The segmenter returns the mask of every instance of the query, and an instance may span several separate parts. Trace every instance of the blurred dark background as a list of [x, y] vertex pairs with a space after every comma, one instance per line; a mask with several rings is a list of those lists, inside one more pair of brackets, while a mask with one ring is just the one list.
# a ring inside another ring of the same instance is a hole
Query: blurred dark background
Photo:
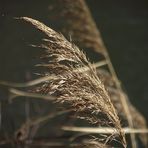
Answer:
[[[148, 108], [147, 110], [148, 102], [148, 36], [148, 0], [102, 0], [87, 0], [88, 5], [97, 24], [109, 53], [114, 66], [119, 78], [122, 82], [123, 86], [129, 97], [131, 101], [148, 120]], [[26, 33], [33, 30], [18, 21], [14, 19], [14, 17], [25, 16], [31, 17], [35, 19], [39, 20], [43, 22], [47, 25], [52, 27], [56, 29], [55, 25], [50, 21], [48, 19], [49, 13], [48, 8], [50, 0], [15, 0], [11, 1], [5, 0], [6, 1], [1, 0], [0, 3], [0, 79], [9, 81], [20, 82], [26, 81], [31, 79], [29, 72], [32, 68], [35, 62], [32, 58], [32, 54], [35, 51], [29, 49], [28, 45], [32, 43], [32, 39], [36, 43], [39, 39], [35, 36], [30, 36]], [[25, 76], [28, 74], [27, 79]], [[3, 95], [1, 92], [1, 96]]]

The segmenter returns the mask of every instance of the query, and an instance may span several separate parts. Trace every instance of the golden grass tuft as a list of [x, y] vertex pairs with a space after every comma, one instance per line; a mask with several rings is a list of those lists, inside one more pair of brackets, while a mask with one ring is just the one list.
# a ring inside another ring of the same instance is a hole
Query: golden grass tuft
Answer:
[[[48, 58], [52, 59], [45, 65], [40, 63], [40, 66], [48, 68], [49, 74], [58, 78], [48, 81], [43, 84], [39, 86], [34, 88], [34, 92], [38, 93], [51, 95], [57, 98], [55, 102], [64, 104], [62, 103], [68, 104], [75, 112], [79, 113], [79, 117], [90, 121], [91, 122], [96, 123], [100, 126], [112, 126], [116, 128], [118, 134], [114, 135], [114, 134], [110, 137], [118, 137], [125, 148], [126, 145], [125, 138], [121, 128], [120, 122], [115, 110], [111, 102], [107, 92], [105, 88], [97, 74], [95, 70], [88, 61], [84, 53], [80, 51], [77, 47], [69, 42], [60, 34], [36, 20], [26, 17], [19, 18], [29, 23], [40, 31], [45, 34], [46, 37], [38, 47], [46, 49], [43, 54], [41, 58], [44, 59]], [[84, 67], [89, 67], [89, 72], [84, 73], [78, 70]], [[114, 139], [105, 138], [106, 140], [110, 141]], [[48, 75], [46, 71], [46, 75]], [[77, 71], [74, 70], [77, 69]]]

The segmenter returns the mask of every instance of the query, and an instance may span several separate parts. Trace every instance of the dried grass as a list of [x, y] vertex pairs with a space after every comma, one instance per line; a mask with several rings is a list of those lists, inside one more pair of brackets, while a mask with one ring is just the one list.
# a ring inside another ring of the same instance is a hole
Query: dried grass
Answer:
[[[120, 101], [119, 99], [121, 96], [127, 101], [130, 113], [132, 117], [133, 124], [133, 128], [140, 129], [144, 128], [145, 130], [147, 127], [147, 126], [146, 122], [144, 118], [136, 109], [130, 102], [128, 97], [124, 92], [123, 90], [118, 90], [116, 87], [116, 85], [111, 75], [106, 71], [102, 69], [98, 69], [98, 76], [99, 74], [104, 84], [108, 91], [111, 98], [111, 100], [114, 105], [116, 109], [120, 119], [121, 119], [121, 124], [124, 128], [125, 127], [129, 126], [127, 117], [124, 110], [123, 106]], [[147, 133], [145, 134], [139, 133], [138, 135], [141, 140], [146, 147], [147, 144]]]
[[73, 1], [69, 0], [51, 0], [49, 4], [49, 20], [52, 20], [53, 22], [60, 23], [60, 26], [57, 27], [60, 32], [61, 32], [69, 38], [69, 36], [71, 37], [72, 41], [73, 42], [81, 48], [84, 49], [88, 48], [91, 52], [93, 48], [96, 52], [98, 52], [104, 55], [104, 47], [103, 43], [101, 39], [100, 33], [97, 31], [96, 30], [96, 25], [93, 20], [91, 16], [91, 14], [84, 0], [77, 0]]
[[[47, 38], [45, 42], [45, 39], [42, 44], [37, 47], [46, 49], [45, 53], [42, 55], [42, 59], [51, 58], [53, 59], [48, 62], [49, 75], [55, 76], [58, 78], [55, 80], [47, 81], [42, 85], [34, 89], [34, 92], [38, 93], [51, 95], [57, 98], [56, 101], [58, 103], [65, 103], [71, 106], [73, 110], [79, 113], [80, 117], [90, 121], [98, 124], [101, 126], [112, 126], [116, 128], [118, 132], [118, 136], [114, 134], [115, 138], [119, 136], [122, 143], [125, 147], [125, 140], [123, 132], [122, 132], [119, 119], [111, 102], [107, 92], [99, 77], [97, 75], [94, 69], [90, 65], [83, 52], [82, 52], [74, 45], [67, 41], [64, 37], [38, 21], [25, 17], [19, 18], [29, 23], [43, 33], [44, 33]], [[80, 71], [75, 72], [74, 70], [82, 67], [89, 67], [89, 72], [84, 73]], [[99, 116], [101, 118], [98, 118], [98, 114]], [[44, 63], [42, 66], [44, 67]]]
[[[11, 94], [11, 101], [16, 97], [23, 96], [27, 97], [40, 98], [59, 104], [64, 107], [64, 111], [57, 112], [40, 118], [27, 120], [15, 133], [16, 139], [24, 142], [25, 146], [34, 147], [38, 146], [59, 147], [76, 147], [103, 148], [110, 147], [112, 141], [117, 140], [122, 143], [123, 146], [126, 147], [124, 132], [131, 134], [132, 148], [137, 147], [136, 143], [135, 134], [139, 133], [142, 142], [146, 145], [147, 141], [147, 132], [145, 119], [142, 116], [130, 103], [127, 96], [123, 91], [110, 60], [109, 56], [101, 38], [100, 34], [92, 18], [88, 8], [84, 0], [78, 0], [74, 1], [66, 0], [56, 0], [49, 2], [52, 3], [49, 8], [54, 15], [51, 19], [56, 18], [57, 21], [64, 20], [64, 26], [61, 26], [60, 31], [71, 38], [81, 48], [97, 52], [106, 59], [91, 65], [84, 53], [79, 50], [76, 46], [69, 42], [60, 34], [36, 20], [25, 17], [19, 18], [31, 24], [35, 28], [36, 28], [45, 35], [45, 38], [40, 45], [32, 45], [32, 46], [45, 49], [40, 57], [43, 62], [36, 65], [37, 69], [39, 67], [47, 69], [41, 74], [44, 77], [22, 84], [0, 81], [0, 84], [11, 87], [16, 87], [20, 88], [24, 87], [28, 88], [29, 92], [27, 92], [11, 88], [9, 90]], [[64, 126], [62, 130], [75, 132], [96, 133], [102, 137], [99, 139], [82, 139], [78, 142], [60, 141], [60, 143], [56, 138], [54, 143], [54, 141], [41, 142], [33, 140], [29, 141], [25, 140], [28, 136], [29, 128], [35, 125], [37, 125], [49, 119], [71, 110], [75, 112], [75, 118], [79, 118], [88, 121], [92, 124], [99, 125], [99, 128], [83, 127], [72, 127]], [[106, 71], [99, 68], [96, 73], [96, 67], [107, 65], [111, 74]], [[125, 124], [130, 128], [121, 128], [119, 117], [120, 117], [122, 125]], [[8, 139], [8, 141], [1, 141], [0, 144], [4, 144], [12, 141]], [[33, 87], [31, 92], [29, 87]], [[117, 114], [114, 108], [115, 105], [117, 112]], [[119, 118], [117, 115], [118, 112]]]
[[[119, 115], [124, 123], [132, 128], [136, 127], [137, 128], [146, 128], [146, 122], [144, 118], [133, 106], [129, 101], [129, 100], [128, 96], [124, 93], [121, 86], [121, 82], [118, 79], [112, 64], [106, 48], [105, 47], [98, 29], [84, 0], [79, 0], [71, 2], [70, 0], [56, 0], [50, 2], [49, 9], [50, 12], [49, 19], [62, 24], [60, 27], [56, 27], [63, 33], [67, 36], [71, 35], [72, 37], [73, 42], [77, 44], [80, 47], [84, 49], [91, 55], [94, 51], [99, 53], [102, 56], [100, 57], [104, 56], [107, 65], [110, 72], [109, 76], [109, 80], [107, 74], [109, 73], [105, 70], [104, 69], [102, 74], [102, 70], [98, 69], [98, 74], [101, 73], [103, 80], [108, 83], [112, 84], [111, 86], [105, 85], [105, 86], [109, 91], [109, 95], [111, 96], [111, 100], [115, 106]], [[147, 145], [147, 135], [139, 134], [141, 135], [139, 135], [145, 146]], [[137, 147], [135, 135], [131, 134], [132, 147]], [[60, 7], [56, 4], [59, 3]], [[95, 54], [92, 55], [95, 56]]]

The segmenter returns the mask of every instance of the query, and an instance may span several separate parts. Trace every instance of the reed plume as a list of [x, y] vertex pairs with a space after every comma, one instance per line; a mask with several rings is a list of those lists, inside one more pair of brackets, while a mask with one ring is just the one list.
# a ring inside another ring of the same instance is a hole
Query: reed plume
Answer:
[[[56, 28], [67, 36], [71, 35], [72, 37], [73, 42], [75, 43], [87, 53], [88, 53], [88, 56], [92, 55], [92, 59], [96, 61], [100, 61], [100, 57], [106, 60], [106, 63], [110, 72], [110, 73], [105, 69], [107, 68], [99, 68], [98, 67], [97, 72], [100, 77], [100, 74], [102, 79], [105, 86], [105, 88], [107, 88], [112, 101], [116, 109], [121, 120], [122, 125], [127, 126], [129, 126], [135, 128], [146, 128], [146, 122], [144, 118], [136, 108], [131, 104], [127, 95], [123, 90], [119, 82], [113, 67], [110, 60], [107, 50], [102, 40], [100, 32], [95, 23], [92, 17], [88, 7], [85, 1], [86, 0], [78, 0], [74, 1], [68, 0], [54, 0], [49, 3], [49, 20], [52, 21], [56, 22], [56, 24], [60, 23], [61, 25], [56, 27]], [[142, 142], [145, 147], [147, 144], [147, 134], [138, 134]], [[134, 135], [132, 135], [133, 147], [135, 146], [134, 142], [135, 140]], [[96, 53], [98, 53], [97, 57]]]
[[[115, 83], [111, 75], [106, 71], [102, 69], [98, 69], [97, 72], [108, 91], [109, 95], [110, 95], [112, 103], [113, 103], [117, 111], [118, 115], [121, 120], [121, 123], [123, 127], [129, 126], [128, 125], [127, 117], [126, 115], [122, 104], [119, 98], [122, 97], [128, 102], [130, 112], [132, 116], [133, 123], [133, 127], [138, 129], [145, 128], [146, 130], [147, 126], [145, 119], [131, 103], [127, 95], [123, 90], [120, 90], [120, 91], [115, 87]], [[142, 141], [143, 145], [147, 146], [147, 134], [143, 134], [141, 133], [137, 135], [140, 139]]]
[[[32, 25], [34, 29], [38, 29], [45, 37], [39, 45], [33, 45], [34, 47], [38, 47], [42, 49], [42, 55], [40, 55], [41, 63], [36, 65], [37, 69], [43, 71], [38, 73], [44, 77], [24, 83], [13, 83], [2, 81], [0, 81], [1, 85], [9, 86], [9, 91], [11, 94], [10, 98], [21, 97], [27, 98], [25, 105], [25, 111], [26, 117], [25, 121], [20, 127], [20, 124], [15, 132], [14, 128], [13, 140], [6, 137], [6, 140], [0, 140], [0, 145], [6, 143], [17, 143], [19, 146], [19, 142], [24, 143], [26, 147], [36, 147], [34, 146], [45, 147], [47, 146], [52, 147], [73, 147], [80, 148], [84, 147], [93, 148], [105, 148], [113, 146], [114, 147], [117, 143], [114, 141], [120, 141], [125, 148], [126, 146], [123, 130], [124, 132], [135, 136], [137, 141], [137, 135], [140, 137], [142, 142], [146, 145], [147, 137], [144, 127], [146, 128], [146, 123], [143, 117], [134, 107], [129, 101], [129, 98], [119, 85], [118, 80], [115, 74], [106, 49], [104, 45], [99, 31], [84, 0], [77, 0], [73, 1], [69, 0], [49, 0], [49, 20], [51, 24], [55, 22], [54, 27], [65, 36], [69, 38], [70, 36], [70, 41], [75, 43], [78, 47], [67, 41], [63, 36], [41, 23], [30, 18], [23, 17], [19, 19], [24, 20]], [[28, 102], [28, 98], [35, 98], [33, 103], [36, 108], [31, 108], [39, 113], [48, 107], [47, 115], [42, 113], [36, 117], [29, 116], [30, 109], [27, 106]], [[48, 130], [46, 126], [44, 126], [45, 130], [44, 135], [49, 136], [47, 141], [44, 139], [40, 140], [35, 138], [42, 135], [41, 133], [37, 133], [38, 129], [43, 127], [39, 126], [45, 121], [49, 121], [48, 126]], [[54, 102], [56, 104], [43, 104], [43, 108], [38, 109], [38, 98], [40, 98]], [[99, 61], [91, 66], [90, 62], [87, 59], [84, 53], [77, 48], [82, 48], [87, 53], [90, 58]], [[75, 124], [80, 122], [81, 126], [84, 122], [88, 127], [88, 122], [94, 125], [92, 128], [85, 127], [69, 126], [64, 125], [73, 125], [73, 120]], [[84, 138], [91, 135], [85, 135], [86, 133], [95, 135], [98, 139]], [[108, 66], [109, 74], [106, 69], [100, 68], [99, 63], [104, 63], [100, 65], [104, 65]], [[29, 92], [15, 89], [16, 88], [25, 88], [29, 90]], [[133, 148], [135, 148], [134, 145], [135, 137], [131, 138]], [[58, 122], [54, 121], [55, 117], [59, 120], [59, 116], [63, 119]], [[128, 105], [129, 115], [126, 111], [124, 106]], [[17, 114], [14, 121], [19, 123]], [[131, 116], [132, 124], [127, 116]], [[79, 142], [72, 141], [75, 137]], [[126, 100], [127, 104], [124, 104], [122, 100]], [[50, 131], [51, 139], [50, 138], [48, 131], [49, 131]], [[83, 119], [82, 123], [81, 123], [79, 119]], [[50, 128], [52, 129], [54, 134], [52, 134]], [[99, 60], [103, 58], [103, 62]], [[93, 68], [97, 66], [97, 70]], [[54, 126], [50, 123], [54, 122]], [[68, 138], [64, 136], [68, 134]], [[1, 109], [1, 102], [0, 104], [0, 111]], [[61, 112], [61, 105], [63, 110]], [[120, 125], [122, 125], [122, 131]], [[75, 127], [78, 130], [74, 130]], [[81, 132], [77, 134], [76, 132]]]
[[89, 50], [90, 54], [94, 49], [97, 52], [101, 53], [99, 54], [104, 54], [104, 46], [100, 33], [97, 29], [95, 22], [94, 22], [90, 12], [84, 0], [77, 0], [73, 1], [69, 0], [51, 0], [49, 4], [49, 20], [53, 20], [51, 21], [56, 23], [54, 24], [60, 24], [60, 26], [55, 27], [67, 37], [71, 36], [73, 42], [80, 47], [80, 48]]
[[[91, 122], [96, 123], [100, 126], [111, 126], [115, 127], [118, 132], [118, 135], [114, 135], [114, 132], [111, 137], [118, 137], [125, 148], [126, 143], [124, 135], [121, 129], [120, 121], [112, 104], [105, 88], [100, 79], [97, 75], [96, 71], [91, 66], [86, 57], [84, 53], [78, 49], [78, 47], [74, 45], [69, 42], [60, 34], [36, 20], [29, 18], [25, 17], [21, 17], [21, 19], [31, 24], [35, 28], [36, 28], [46, 36], [46, 39], [42, 40], [42, 44], [37, 46], [38, 47], [45, 49], [45, 50], [41, 58], [43, 61], [46, 60], [46, 63], [42, 63], [38, 66], [42, 67], [46, 67], [49, 71], [45, 71], [44, 75], [49, 75], [56, 76], [56, 78], [49, 81], [44, 82], [44, 84], [34, 88], [33, 92], [44, 94], [48, 94], [53, 96], [57, 98], [55, 102], [65, 104], [71, 107], [75, 111], [79, 114], [80, 118], [83, 118]], [[89, 67], [89, 72], [84, 73], [79, 69], [85, 67]]]

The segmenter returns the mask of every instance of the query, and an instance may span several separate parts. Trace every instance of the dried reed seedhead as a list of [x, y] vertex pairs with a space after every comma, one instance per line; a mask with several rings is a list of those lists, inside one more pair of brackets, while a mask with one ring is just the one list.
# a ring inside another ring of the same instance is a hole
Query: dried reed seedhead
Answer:
[[[104, 86], [97, 75], [96, 71], [91, 66], [83, 52], [80, 51], [77, 47], [66, 40], [62, 35], [58, 33], [36, 20], [29, 18], [25, 17], [19, 18], [29, 23], [43, 33], [47, 37], [43, 41], [38, 47], [45, 49], [44, 53], [41, 58], [44, 62], [45, 59], [46, 63], [45, 62], [37, 66], [45, 67], [49, 70], [44, 73], [46, 75], [51, 75], [56, 76], [56, 78], [46, 82], [33, 90], [38, 93], [47, 94], [57, 97], [56, 102], [61, 103], [67, 104], [74, 110], [78, 113], [81, 118], [87, 119], [96, 123], [101, 126], [111, 126], [115, 127], [118, 132], [118, 135], [114, 135], [114, 132], [111, 137], [118, 137], [125, 148], [126, 144], [124, 134], [122, 133], [119, 119], [111, 102], [107, 92]], [[89, 72], [84, 73], [80, 71], [79, 68], [87, 67], [89, 68]], [[104, 138], [106, 139], [113, 140], [108, 138]]]
[[104, 53], [104, 46], [98, 30], [97, 29], [96, 25], [93, 20], [91, 16], [91, 14], [84, 0], [77, 0], [73, 1], [69, 0], [52, 0], [49, 4], [49, 19], [61, 24], [58, 26], [59, 30], [66, 35], [71, 35], [74, 42], [77, 45], [82, 48], [88, 48], [92, 50], [93, 49], [96, 51], [100, 53]]
[[[129, 126], [127, 121], [127, 117], [124, 111], [123, 105], [122, 105], [120, 97], [124, 97], [128, 102], [130, 113], [132, 114], [133, 126], [135, 128], [141, 129], [142, 128], [147, 128], [147, 126], [146, 122], [144, 118], [136, 109], [130, 102], [128, 96], [123, 92], [125, 91], [121, 90], [120, 91], [115, 87], [115, 83], [112, 77], [107, 71], [102, 69], [98, 69], [97, 72], [104, 84], [107, 89], [110, 96], [111, 100], [114, 105], [121, 120], [122, 127], [123, 126]], [[143, 145], [147, 146], [147, 134], [138, 134], [138, 136], [141, 140], [143, 144]]]
[[[95, 58], [95, 54], [93, 54], [93, 51], [97, 51], [100, 55], [104, 55], [104, 57], [107, 61], [111, 61], [110, 60], [105, 47], [101, 38], [101, 36], [97, 27], [85, 2], [85, 0], [77, 0], [73, 1], [69, 0], [55, 0], [50, 2], [49, 8], [50, 14], [49, 16], [49, 20], [55, 22], [56, 24], [60, 24], [61, 25], [56, 27], [67, 36], [71, 35], [73, 40], [78, 46], [82, 48], [86, 51], [90, 48], [89, 54], [94, 56]], [[139, 128], [146, 128], [146, 122], [144, 118], [129, 101], [128, 97], [121, 88], [117, 89], [116, 83], [118, 80], [113, 69], [111, 62], [110, 62], [108, 66], [109, 69], [111, 73], [108, 73], [108, 71], [99, 69], [98, 72], [99, 76], [101, 74], [106, 88], [108, 89], [111, 100], [113, 103], [122, 121], [122, 125], [127, 125], [132, 127]], [[147, 135], [145, 134], [139, 134], [139, 135], [144, 145], [146, 145], [147, 141]], [[125, 105], [122, 100], [126, 100], [127, 104], [128, 104], [129, 112], [125, 111]], [[130, 123], [129, 117], [127, 116], [131, 116], [131, 120], [133, 121], [133, 126]], [[98, 60], [99, 60], [98, 54], [97, 56]]]

